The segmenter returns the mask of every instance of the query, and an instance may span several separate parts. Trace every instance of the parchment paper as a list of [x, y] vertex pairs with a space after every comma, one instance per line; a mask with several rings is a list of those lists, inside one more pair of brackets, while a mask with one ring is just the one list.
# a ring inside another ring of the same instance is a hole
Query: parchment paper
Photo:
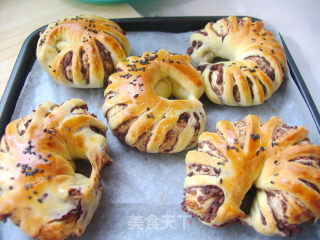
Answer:
[[[101, 172], [104, 190], [99, 207], [87, 229], [80, 239], [212, 239], [275, 239], [266, 237], [245, 226], [235, 224], [221, 228], [211, 228], [202, 224], [196, 219], [187, 214], [180, 209], [180, 204], [183, 199], [183, 187], [185, 175], [185, 159], [186, 151], [176, 154], [150, 154], [142, 153], [121, 143], [109, 130], [107, 136], [112, 158], [116, 161], [111, 166], [103, 168]], [[204, 95], [201, 99], [207, 112], [207, 122], [206, 131], [214, 131], [216, 122], [220, 120], [240, 120], [248, 114], [258, 114], [264, 121], [275, 115], [282, 117], [288, 125], [305, 125], [309, 130], [311, 139], [315, 144], [320, 144], [318, 133], [310, 113], [292, 79], [289, 77], [274, 94], [271, 98], [259, 106], [251, 107], [231, 107], [221, 106], [211, 103]], [[61, 103], [68, 99], [76, 97], [84, 99], [89, 104], [89, 111], [97, 114], [98, 118], [106, 123], [102, 113], [103, 97], [104, 89], [86, 90], [72, 89], [56, 84], [40, 67], [36, 61], [26, 81], [14, 113], [12, 119], [20, 118], [28, 114], [40, 104], [46, 101]], [[131, 44], [131, 55], [140, 55], [146, 51], [154, 51], [164, 48], [175, 53], [185, 53], [189, 45], [189, 38], [191, 33], [176, 34], [155, 32], [128, 32], [127, 36]], [[5, 224], [0, 223], [0, 239], [28, 239], [28, 237], [9, 221]], [[319, 224], [314, 225], [304, 224], [302, 233], [294, 236], [290, 239], [320, 239]]]

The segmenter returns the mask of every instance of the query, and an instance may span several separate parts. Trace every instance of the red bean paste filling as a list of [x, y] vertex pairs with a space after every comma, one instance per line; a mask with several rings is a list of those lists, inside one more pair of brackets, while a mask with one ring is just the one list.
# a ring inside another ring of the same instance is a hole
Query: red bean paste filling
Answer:
[[262, 71], [273, 81], [275, 81], [275, 75], [274, 70], [270, 64], [270, 62], [266, 60], [263, 56], [259, 56], [257, 55], [255, 56], [250, 56], [245, 58], [245, 60], [250, 60], [256, 63], [261, 71]]
[[210, 67], [211, 72], [209, 74], [209, 81], [211, 86], [213, 90], [220, 99], [222, 98], [221, 95], [222, 97], [223, 90], [223, 86], [221, 86], [221, 90], [215, 86], [212, 85], [212, 75], [214, 71], [218, 71], [217, 79], [216, 80], [216, 84], [218, 85], [222, 85], [223, 81], [223, 68], [224, 64], [222, 63], [218, 63], [220, 64], [215, 64]]
[[[221, 159], [221, 164], [228, 162], [227, 158], [214, 146], [214, 144], [209, 141], [201, 141], [203, 142], [199, 142], [197, 151], [202, 152], [204, 152], [209, 155]], [[211, 150], [208, 150], [204, 151], [204, 149], [206, 146]]]
[[320, 191], [318, 187], [314, 184], [306, 180], [302, 179], [299, 178], [299, 180], [309, 187], [316, 191], [316, 192], [320, 194]]
[[73, 82], [72, 75], [72, 62], [73, 52], [69, 51], [71, 52], [66, 53], [66, 55], [64, 57], [62, 64], [63, 71], [65, 76], [68, 81]]
[[152, 135], [151, 130], [149, 132], [145, 132], [139, 137], [138, 141], [134, 144], [137, 149], [138, 149], [142, 152], [147, 152], [147, 146]]
[[172, 151], [176, 144], [178, 140], [180, 134], [183, 129], [187, 126], [189, 118], [190, 118], [190, 114], [186, 112], [185, 112], [180, 115], [175, 127], [167, 132], [164, 142], [161, 144], [159, 148], [161, 152], [168, 152]]
[[110, 91], [104, 96], [104, 100], [109, 100], [118, 95], [119, 93], [112, 91]]
[[194, 133], [192, 138], [190, 142], [187, 147], [188, 148], [194, 144], [196, 142], [200, 128], [200, 119], [199, 115], [195, 112], [194, 111], [193, 115], [196, 121], [196, 123], [192, 126], [194, 130]]
[[297, 126], [288, 126], [287, 124], [283, 123], [282, 125], [275, 129], [275, 131], [273, 133], [272, 137], [272, 141], [274, 142], [278, 140], [288, 133], [290, 130], [297, 129]]
[[85, 103], [84, 105], [78, 106], [76, 106], [71, 109], [71, 113], [72, 113], [76, 110], [81, 109], [87, 111], [88, 111], [88, 107]]
[[[4, 144], [5, 148], [0, 148], [0, 152], [4, 152], [5, 153], [10, 151], [10, 147], [9, 146], [5, 135], [3, 135], [3, 137], [1, 139], [1, 145], [3, 145], [2, 142], [4, 142]], [[1, 167], [0, 169], [1, 171]]]
[[94, 132], [103, 136], [106, 137], [106, 131], [104, 131], [95, 126], [90, 126], [90, 129]]
[[[253, 86], [253, 84], [249, 77], [246, 77], [250, 90], [252, 99], [254, 99]], [[264, 85], [261, 86], [266, 87]]]
[[201, 47], [203, 43], [201, 42], [203, 41], [193, 41], [191, 47], [188, 48], [187, 53], [187, 54], [191, 55], [192, 54], [194, 49], [197, 49]]
[[234, 85], [233, 89], [233, 93], [234, 99], [237, 101], [235, 102], [240, 102], [241, 99], [240, 94], [238, 87], [238, 85]]
[[285, 214], [287, 207], [286, 201], [287, 202], [286, 198], [283, 195], [282, 197], [281, 201], [280, 199], [281, 209], [272, 209], [271, 207], [270, 200], [272, 197], [276, 197], [277, 191], [269, 191], [271, 192], [266, 192], [268, 203], [272, 211], [273, 216], [276, 222], [277, 228], [282, 232], [288, 237], [290, 237], [294, 232], [297, 233], [301, 232], [301, 226], [296, 224], [290, 225], [288, 225], [287, 221], [284, 219], [277, 219], [275, 212], [276, 211], [283, 211]]
[[99, 50], [101, 56], [103, 60], [104, 72], [104, 85], [107, 86], [108, 84], [108, 79], [110, 74], [114, 72], [114, 67], [110, 52], [109, 52], [101, 42], [97, 40], [95, 40], [97, 46]]
[[320, 159], [319, 157], [309, 156], [299, 156], [293, 159], [289, 160], [289, 162], [294, 162], [308, 166], [313, 167], [319, 169], [320, 169]]
[[[247, 128], [246, 121], [242, 120], [238, 120], [238, 121], [233, 122], [233, 124], [236, 128], [238, 131], [238, 135], [239, 139], [240, 147], [241, 148], [243, 149], [246, 136], [246, 132]], [[236, 140], [235, 144], [237, 142]]]
[[212, 26], [212, 30], [216, 33], [216, 35], [222, 38], [222, 42], [223, 42], [225, 38], [229, 33], [231, 25], [230, 27], [230, 21], [226, 18], [223, 20], [228, 22], [228, 26], [227, 31], [225, 34], [221, 33], [219, 34]]
[[[25, 128], [20, 131], [19, 130], [18, 128], [18, 132], [20, 136], [24, 135], [29, 125], [32, 121], [33, 119], [32, 118], [28, 120], [24, 123], [23, 122], [24, 127]], [[20, 126], [21, 121], [19, 124]]]
[[75, 208], [71, 210], [66, 214], [61, 217], [62, 218], [51, 220], [49, 223], [60, 221], [64, 221], [68, 223], [68, 222], [73, 221], [78, 221], [83, 213], [81, 202], [81, 200], [80, 200], [76, 208]]
[[[126, 104], [117, 104], [113, 106], [107, 110], [105, 116], [107, 119], [111, 118], [116, 114], [124, 110], [128, 105]], [[118, 109], [118, 111], [114, 111], [114, 109]]]
[[264, 95], [265, 97], [267, 95], [267, 91], [265, 86], [259, 79], [259, 82], [263, 89]]
[[89, 84], [89, 67], [90, 67], [88, 54], [86, 53], [84, 49], [81, 49], [80, 54], [81, 70], [81, 72], [86, 83]]
[[138, 117], [133, 117], [135, 118], [132, 118], [128, 120], [127, 120], [120, 124], [117, 128], [113, 130], [114, 135], [118, 137], [121, 141], [125, 141], [125, 137], [130, 127], [137, 118]]
[[218, 169], [214, 167], [210, 166], [204, 166], [200, 164], [196, 164], [195, 163], [187, 165], [188, 170], [189, 170], [188, 176], [190, 177], [194, 175], [202, 175], [217, 176], [218, 178], [219, 174], [220, 176], [221, 170], [219, 167]]
[[192, 212], [188, 211], [185, 200], [185, 198], [181, 204], [181, 209], [186, 212], [190, 213], [193, 217], [197, 217], [198, 218], [202, 221], [209, 223], [213, 220], [214, 220], [216, 216], [220, 206], [224, 203], [224, 194], [222, 190], [218, 187], [213, 185], [206, 185], [208, 186], [184, 188], [184, 195], [189, 194], [195, 195], [197, 190], [198, 191], [202, 191], [200, 192], [205, 195], [203, 196], [199, 196], [197, 200], [198, 200], [199, 203], [203, 203], [208, 199], [215, 197], [216, 198], [212, 205], [206, 210], [205, 215], [206, 216], [200, 216]]
[[208, 33], [204, 30], [200, 30], [196, 32], [200, 34], [201, 34], [205, 36], [208, 36]]
[[205, 65], [200, 65], [196, 67], [197, 70], [201, 72], [201, 75], [206, 68], [207, 66], [207, 64], [203, 64]]

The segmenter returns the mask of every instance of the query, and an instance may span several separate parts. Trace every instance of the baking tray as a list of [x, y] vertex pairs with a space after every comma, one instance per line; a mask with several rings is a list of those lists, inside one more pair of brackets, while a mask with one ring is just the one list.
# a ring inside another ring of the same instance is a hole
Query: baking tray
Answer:
[[[35, 31], [25, 40], [14, 67], [6, 88], [0, 103], [0, 134], [3, 134], [6, 126], [10, 121], [22, 88], [28, 75], [36, 60], [36, 47], [39, 36], [39, 32], [41, 28], [40, 28]], [[192, 31], [200, 29], [209, 21], [216, 21], [224, 16], [206, 16], [202, 17], [168, 17], [146, 18], [122, 19], [111, 19], [116, 22], [126, 31], [156, 31], [176, 33]], [[283, 43], [287, 54], [288, 64], [292, 78], [295, 82], [298, 89], [308, 108], [317, 128], [320, 134], [319, 128], [320, 122], [319, 113], [305, 84], [297, 67], [284, 42]]]

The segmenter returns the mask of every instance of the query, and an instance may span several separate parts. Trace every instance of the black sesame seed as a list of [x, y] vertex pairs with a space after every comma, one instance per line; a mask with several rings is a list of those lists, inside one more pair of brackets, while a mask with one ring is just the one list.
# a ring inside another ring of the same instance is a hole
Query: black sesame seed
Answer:
[[49, 153], [48, 152], [47, 157], [51, 157], [51, 153]]
[[270, 183], [273, 184], [274, 184], [274, 181], [271, 180]]
[[32, 197], [31, 196], [27, 196], [27, 199], [31, 199]]
[[50, 176], [47, 176], [46, 179], [49, 180], [50, 178]]
[[274, 176], [278, 176], [279, 174], [280, 173], [275, 173]]
[[136, 98], [140, 95], [138, 94], [136, 94], [135, 93], [134, 98]]
[[33, 194], [37, 194], [39, 192], [36, 191], [32, 191]]
[[221, 185], [223, 181], [221, 177], [220, 182]]
[[28, 186], [26, 185], [24, 186], [25, 190], [28, 190]]
[[230, 146], [228, 144], [226, 148], [227, 148], [228, 151], [230, 148]]

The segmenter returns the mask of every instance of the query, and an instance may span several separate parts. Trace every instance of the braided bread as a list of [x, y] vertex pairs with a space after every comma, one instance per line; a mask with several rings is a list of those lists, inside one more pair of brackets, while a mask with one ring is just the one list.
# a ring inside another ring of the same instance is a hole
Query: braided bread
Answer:
[[[311, 144], [308, 138], [308, 131], [303, 127], [290, 127], [283, 123], [280, 118], [274, 117], [262, 124], [257, 116], [249, 115], [243, 120], [234, 122], [222, 121], [217, 123], [217, 131], [213, 133], [205, 132], [199, 138], [198, 150], [188, 152], [186, 157], [187, 171], [184, 188], [185, 199], [182, 203], [182, 209], [196, 217], [205, 224], [218, 227], [235, 222], [240, 221], [251, 226], [257, 231], [266, 235], [274, 235], [289, 236], [294, 232], [300, 232], [300, 224], [309, 221], [316, 222], [320, 215], [320, 146]], [[253, 184], [256, 189], [256, 195], [251, 205], [250, 214], [246, 215], [240, 208], [242, 201]]]
[[69, 87], [84, 88], [99, 88], [107, 85], [108, 76], [115, 71], [115, 66], [121, 61], [125, 60], [130, 51], [130, 46], [128, 41], [120, 27], [116, 23], [101, 17], [92, 17], [84, 15], [79, 17], [67, 18], [61, 21], [49, 24], [47, 28], [42, 33], [38, 41], [37, 50], [37, 58], [43, 69], [59, 83]]
[[[158, 153], [169, 153], [178, 152], [195, 145], [198, 137], [204, 129], [206, 121], [206, 115], [201, 102], [197, 99], [203, 94], [203, 83], [200, 75], [196, 69], [192, 66], [191, 59], [188, 55], [177, 55], [171, 54], [165, 50], [161, 50], [153, 54], [149, 52], [145, 52], [142, 57], [128, 57], [126, 62], [121, 62], [118, 66], [118, 71], [109, 77], [110, 82], [105, 91], [105, 102], [103, 108], [104, 114], [112, 131], [119, 139], [143, 152]], [[165, 99], [172, 95], [179, 100]]]
[[[39, 239], [64, 239], [71, 235], [81, 236], [90, 221], [99, 203], [102, 190], [99, 175], [100, 170], [105, 163], [111, 163], [112, 159], [108, 155], [108, 148], [105, 134], [107, 127], [93, 116], [88, 113], [86, 103], [79, 99], [72, 99], [59, 106], [49, 102], [42, 104], [32, 113], [22, 119], [18, 119], [10, 123], [6, 128], [5, 135], [1, 138], [0, 153], [0, 220], [6, 221], [8, 217], [26, 233], [32, 237]], [[75, 164], [73, 159], [88, 159], [92, 167], [90, 178], [75, 172]]]
[[[187, 51], [195, 61], [199, 64], [198, 69], [201, 73], [204, 80], [206, 94], [211, 101], [218, 104], [223, 104], [233, 106], [248, 106], [260, 104], [267, 99], [278, 89], [282, 82], [287, 68], [284, 51], [282, 47], [271, 32], [264, 29], [264, 24], [260, 21], [252, 22], [251, 18], [245, 17], [240, 19], [233, 16], [221, 19], [214, 23], [210, 22], [201, 30], [191, 35], [190, 41], [192, 45]], [[231, 60], [209, 64], [217, 57]]]

